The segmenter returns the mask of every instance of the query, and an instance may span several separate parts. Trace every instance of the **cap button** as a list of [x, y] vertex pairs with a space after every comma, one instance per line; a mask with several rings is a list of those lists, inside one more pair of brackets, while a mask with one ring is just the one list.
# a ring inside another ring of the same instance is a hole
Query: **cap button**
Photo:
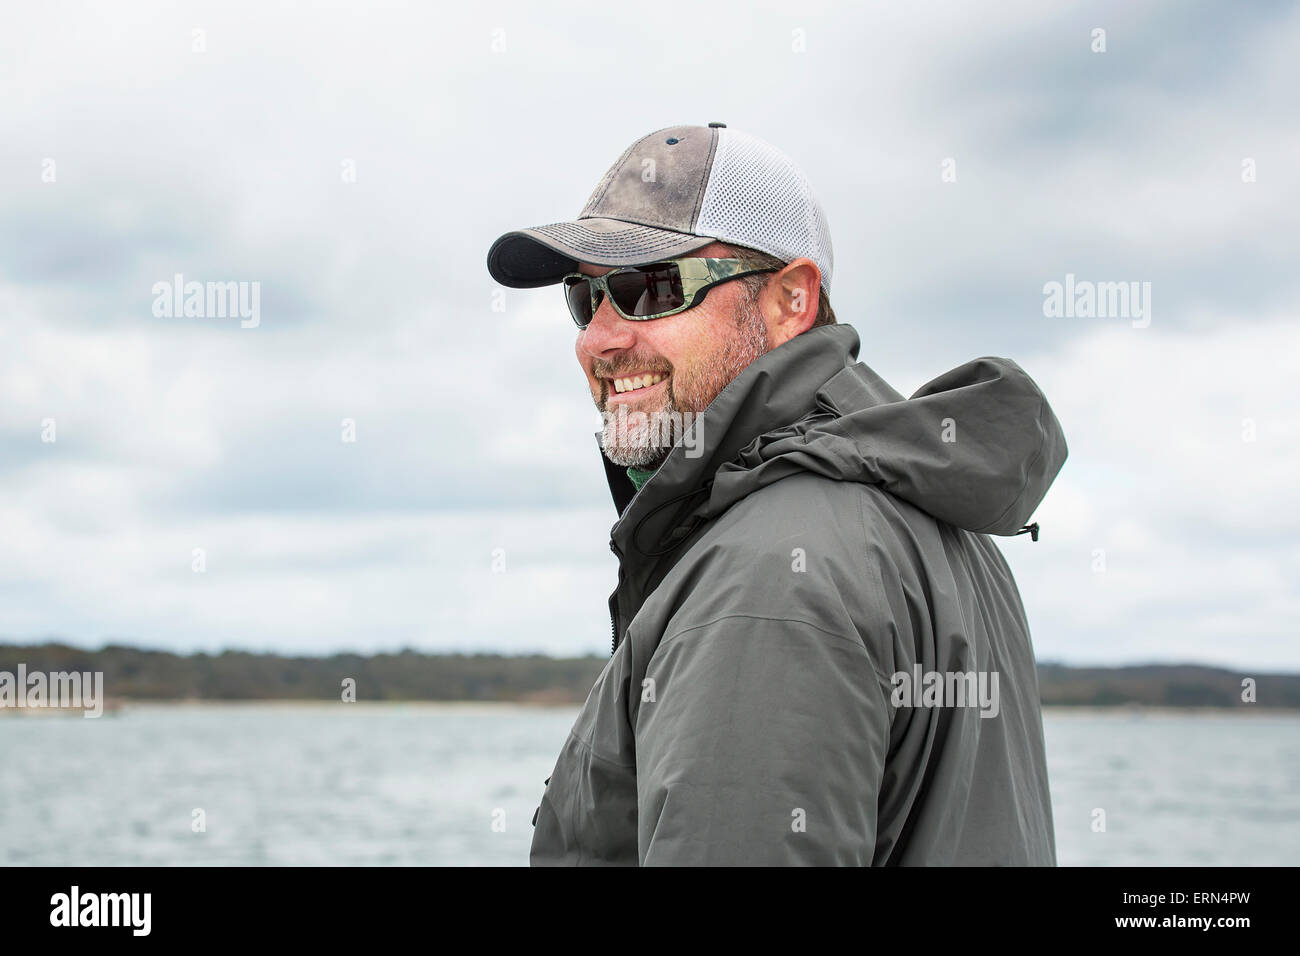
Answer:
[[719, 122], [710, 122], [707, 127], [714, 128], [726, 128], [726, 124]]

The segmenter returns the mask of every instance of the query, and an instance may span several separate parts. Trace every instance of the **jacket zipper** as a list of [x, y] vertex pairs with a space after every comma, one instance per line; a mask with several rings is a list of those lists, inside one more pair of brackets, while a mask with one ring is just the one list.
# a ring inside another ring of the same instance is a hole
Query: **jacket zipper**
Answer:
[[622, 556], [611, 538], [610, 549], [619, 560], [618, 582], [615, 590], [609, 601], [609, 606], [611, 621], [611, 658], [614, 654], [620, 642], [619, 635], [617, 606], [618, 596], [622, 588], [624, 577], [622, 562]]

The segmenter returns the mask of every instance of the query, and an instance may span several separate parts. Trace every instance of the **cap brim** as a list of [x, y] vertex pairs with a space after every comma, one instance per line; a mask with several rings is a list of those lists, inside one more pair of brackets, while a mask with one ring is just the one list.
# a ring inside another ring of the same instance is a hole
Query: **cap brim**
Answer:
[[509, 232], [497, 239], [489, 250], [487, 264], [493, 279], [501, 285], [514, 288], [535, 288], [558, 283], [566, 274], [576, 271], [579, 262], [608, 267], [646, 264], [684, 254], [714, 242], [713, 238], [703, 237], [607, 218], [588, 218], [569, 222], [551, 224]]

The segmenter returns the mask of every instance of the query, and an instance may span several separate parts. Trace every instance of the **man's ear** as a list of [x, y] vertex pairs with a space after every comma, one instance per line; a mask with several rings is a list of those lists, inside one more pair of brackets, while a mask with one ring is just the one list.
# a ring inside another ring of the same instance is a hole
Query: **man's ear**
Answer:
[[799, 258], [792, 261], [771, 277], [764, 289], [764, 315], [767, 322], [771, 344], [774, 348], [811, 328], [816, 319], [820, 303], [820, 270], [814, 262], [807, 258]]

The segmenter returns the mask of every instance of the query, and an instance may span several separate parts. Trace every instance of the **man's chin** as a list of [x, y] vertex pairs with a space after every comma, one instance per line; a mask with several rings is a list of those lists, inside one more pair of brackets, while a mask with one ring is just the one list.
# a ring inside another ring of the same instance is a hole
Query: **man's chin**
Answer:
[[632, 467], [644, 471], [651, 471], [657, 469], [666, 459], [670, 449], [638, 447], [631, 447], [616, 445], [611, 447], [604, 447], [604, 454], [611, 462], [621, 467]]
[[666, 459], [697, 412], [683, 412], [678, 406], [682, 403], [670, 380], [668, 394], [648, 407], [639, 408], [631, 402], [606, 402], [601, 411], [605, 424], [602, 436], [602, 449], [608, 459], [616, 465], [650, 471], [657, 469]]

